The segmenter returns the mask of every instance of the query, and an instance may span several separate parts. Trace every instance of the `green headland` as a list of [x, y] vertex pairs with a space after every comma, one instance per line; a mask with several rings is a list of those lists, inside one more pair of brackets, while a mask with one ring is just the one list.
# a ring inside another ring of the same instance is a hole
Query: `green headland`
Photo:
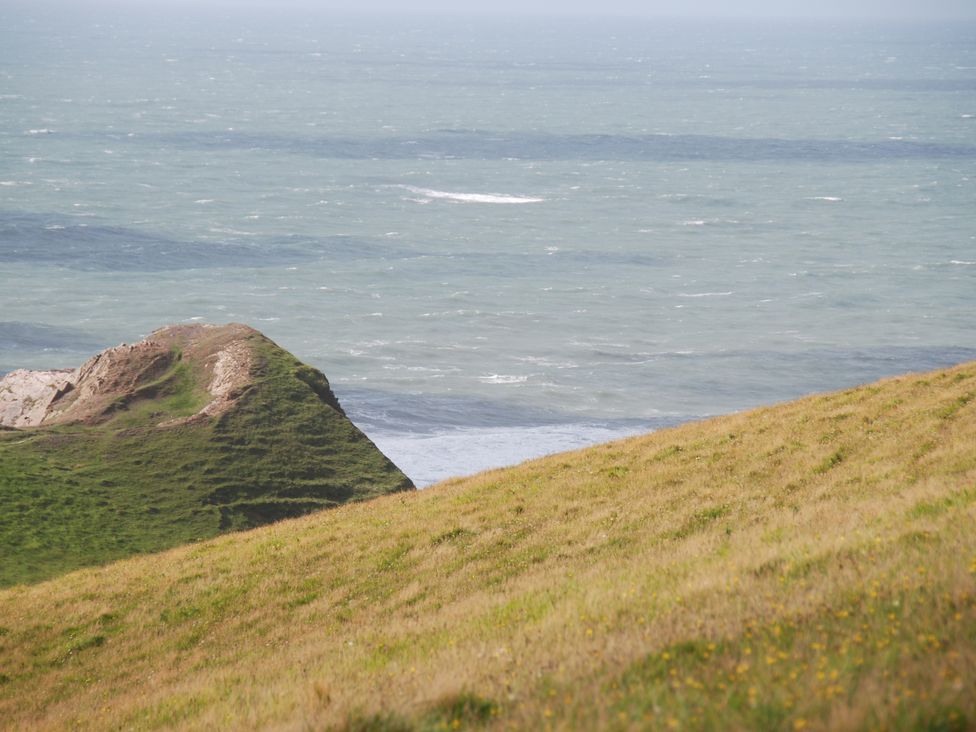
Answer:
[[347, 419], [322, 372], [303, 364], [256, 331], [243, 325], [201, 326], [163, 328], [141, 343], [107, 350], [71, 374], [59, 371], [42, 398], [55, 397], [36, 424], [0, 431], [0, 586], [41, 580], [76, 568], [167, 548], [357, 500], [412, 488], [410, 481]]

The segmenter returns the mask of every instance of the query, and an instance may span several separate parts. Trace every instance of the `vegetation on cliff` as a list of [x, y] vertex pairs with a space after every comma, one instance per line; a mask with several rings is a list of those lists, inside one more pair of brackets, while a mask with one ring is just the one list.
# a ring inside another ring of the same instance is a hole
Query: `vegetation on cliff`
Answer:
[[0, 723], [15, 728], [434, 730], [438, 729], [917, 729], [966, 730], [976, 721], [976, 363], [680, 427], [329, 511], [0, 592]]
[[97, 379], [81, 380], [48, 409], [49, 419], [36, 428], [0, 431], [0, 586], [45, 579], [72, 569], [173, 546], [411, 487], [409, 480], [346, 418], [321, 372], [303, 364], [256, 331], [244, 326], [196, 327], [163, 329], [141, 344], [113, 349], [90, 362]]

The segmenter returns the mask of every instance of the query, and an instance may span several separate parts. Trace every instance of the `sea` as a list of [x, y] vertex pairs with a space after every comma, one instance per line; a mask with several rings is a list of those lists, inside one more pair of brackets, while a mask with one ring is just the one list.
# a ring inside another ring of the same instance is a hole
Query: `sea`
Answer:
[[10, 4], [0, 5], [0, 369], [73, 367], [104, 347], [137, 340], [166, 323], [245, 322], [323, 371], [352, 420], [419, 485], [693, 420], [976, 358], [976, 24], [938, 23], [358, 15], [279, 9]]

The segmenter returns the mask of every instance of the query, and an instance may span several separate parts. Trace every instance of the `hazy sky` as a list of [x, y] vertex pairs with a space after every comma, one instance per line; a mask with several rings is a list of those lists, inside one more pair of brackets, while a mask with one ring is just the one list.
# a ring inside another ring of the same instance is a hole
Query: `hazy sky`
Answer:
[[[290, 9], [315, 9], [348, 12], [475, 14], [613, 15], [697, 17], [843, 18], [930, 19], [962, 18], [976, 20], [976, 0], [60, 0], [61, 4], [77, 10], [87, 5], [161, 9], [174, 6], [218, 7], [222, 9], [263, 7], [275, 10], [279, 14]], [[32, 0], [42, 5], [58, 4], [58, 0]]]
[[337, 0], [213, 0], [223, 4], [282, 5], [364, 11], [480, 13], [491, 14], [510, 13], [669, 16], [720, 17], [864, 17], [887, 18], [976, 18], [976, 0], [473, 0], [357, 0], [353, 2]]

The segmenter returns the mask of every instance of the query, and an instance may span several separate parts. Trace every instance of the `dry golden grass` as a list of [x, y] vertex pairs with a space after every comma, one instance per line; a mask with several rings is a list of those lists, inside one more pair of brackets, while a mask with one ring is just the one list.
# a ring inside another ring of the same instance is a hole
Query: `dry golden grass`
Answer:
[[972, 729], [976, 719], [976, 363], [703, 422], [358, 504], [0, 593], [0, 725], [12, 729], [308, 729], [389, 730], [463, 728], [516, 729]]

